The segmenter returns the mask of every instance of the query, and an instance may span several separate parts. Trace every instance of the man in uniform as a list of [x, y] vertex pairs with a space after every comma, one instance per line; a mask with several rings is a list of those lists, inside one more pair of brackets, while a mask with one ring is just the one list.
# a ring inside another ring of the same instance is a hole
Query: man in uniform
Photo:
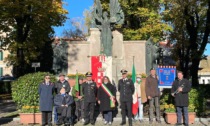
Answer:
[[84, 125], [90, 124], [88, 123], [90, 122], [93, 126], [95, 123], [94, 117], [95, 105], [96, 101], [97, 91], [96, 83], [92, 81], [92, 74], [91, 72], [87, 72], [86, 75], [87, 81], [85, 82], [84, 83], [82, 87], [82, 89], [84, 97], [84, 110], [85, 120]]
[[120, 125], [122, 125], [126, 124], [126, 111], [127, 109], [127, 114], [129, 121], [129, 126], [132, 126], [132, 96], [134, 92], [135, 88], [134, 90], [134, 84], [132, 80], [127, 78], [127, 70], [123, 70], [125, 69], [121, 70], [122, 75], [122, 79], [119, 80], [118, 85], [118, 90], [120, 93], [120, 101], [121, 107], [122, 121]]
[[149, 101], [149, 121], [151, 125], [153, 121], [153, 109], [155, 103], [156, 117], [156, 121], [159, 123], [161, 123], [160, 118], [160, 101], [159, 103], [160, 92], [158, 86], [158, 78], [156, 74], [156, 72], [154, 68], [151, 68], [150, 70], [150, 74], [146, 79], [146, 86], [145, 88], [147, 97]]

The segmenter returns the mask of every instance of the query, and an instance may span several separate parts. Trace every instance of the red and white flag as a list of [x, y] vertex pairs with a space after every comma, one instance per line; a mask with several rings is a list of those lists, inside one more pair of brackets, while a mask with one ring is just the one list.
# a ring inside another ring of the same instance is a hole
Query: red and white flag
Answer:
[[102, 78], [105, 76], [107, 76], [111, 79], [109, 80], [112, 80], [112, 57], [107, 57], [103, 55], [99, 55], [101, 56], [92, 56], [91, 59], [91, 71], [93, 75], [92, 74], [92, 79], [96, 82], [98, 87], [101, 86], [102, 82]]

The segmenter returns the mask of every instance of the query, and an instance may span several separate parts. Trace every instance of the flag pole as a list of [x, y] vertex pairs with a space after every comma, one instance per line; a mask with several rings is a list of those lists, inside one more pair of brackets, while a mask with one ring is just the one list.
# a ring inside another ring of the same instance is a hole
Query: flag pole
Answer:
[[133, 63], [134, 65], [135, 57], [135, 56], [133, 56]]

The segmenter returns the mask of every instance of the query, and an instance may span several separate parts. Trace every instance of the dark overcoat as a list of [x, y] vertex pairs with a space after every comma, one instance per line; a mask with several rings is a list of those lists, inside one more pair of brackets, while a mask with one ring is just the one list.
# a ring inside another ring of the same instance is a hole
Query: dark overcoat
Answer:
[[48, 86], [45, 82], [44, 82], [40, 84], [38, 90], [40, 102], [40, 111], [52, 111], [53, 107], [53, 96], [54, 88], [54, 84], [50, 82]]
[[190, 82], [186, 79], [181, 79], [183, 80], [175, 80], [172, 86], [171, 93], [174, 93], [179, 87], [183, 85], [183, 91], [176, 94], [175, 95], [175, 106], [186, 107], [189, 105], [189, 100], [188, 93], [190, 92], [191, 88]]
[[66, 80], [64, 80], [63, 84], [60, 80], [56, 82], [58, 83], [55, 84], [56, 91], [56, 94], [59, 94], [61, 89], [61, 88], [65, 88], [66, 93], [68, 94], [70, 91], [70, 86], [68, 81]]
[[[61, 106], [63, 102], [64, 96], [60, 94], [57, 94], [54, 99], [54, 105], [57, 106]], [[65, 94], [65, 101], [66, 105], [70, 106], [74, 101], [72, 96], [71, 96], [67, 94]]]
[[132, 102], [133, 98], [132, 100], [132, 96], [135, 90], [133, 81], [130, 79], [126, 79], [124, 82], [123, 79], [120, 79], [118, 83], [118, 90], [120, 93], [120, 101], [123, 102]]
[[89, 82], [84, 82], [82, 87], [82, 91], [84, 95], [84, 102], [90, 102], [88, 103], [95, 102], [96, 102], [97, 91], [97, 87], [95, 82], [91, 81]]
[[[98, 96], [98, 100], [100, 101], [100, 111], [109, 111], [114, 109], [115, 108], [111, 108], [110, 105], [110, 98], [103, 88], [100, 86], [98, 90], [98, 94], [97, 92]], [[116, 96], [116, 90], [114, 86], [112, 84], [108, 83], [109, 84], [104, 84], [110, 91], [115, 98]]]

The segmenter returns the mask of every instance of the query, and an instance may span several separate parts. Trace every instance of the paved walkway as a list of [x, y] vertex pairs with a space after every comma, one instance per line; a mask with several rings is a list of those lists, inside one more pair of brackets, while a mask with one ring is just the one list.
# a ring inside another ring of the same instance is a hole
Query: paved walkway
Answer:
[[[10, 115], [12, 116], [8, 115], [15, 112], [17, 112], [16, 107], [16, 105], [10, 99], [9, 101], [2, 103], [4, 102], [0, 102], [0, 125], [3, 126], [18, 126], [22, 124], [19, 123], [19, 119], [17, 115]], [[143, 123], [138, 122], [140, 121], [134, 122], [133, 121], [133, 126], [170, 126], [170, 124], [166, 124], [163, 118], [160, 120], [162, 121], [161, 124], [159, 124], [155, 122], [153, 124], [149, 124], [148, 119], [149, 118], [145, 118]], [[195, 123], [190, 126], [209, 126], [210, 124], [210, 119], [200, 119], [196, 118]], [[114, 119], [112, 126], [120, 126], [121, 119], [119, 113], [118, 116], [115, 118]], [[101, 116], [99, 116], [96, 121], [95, 126], [104, 126], [103, 121]], [[76, 126], [83, 126], [82, 122], [79, 122], [74, 125]], [[28, 125], [21, 125], [23, 126], [27, 126]], [[127, 126], [128, 124], [124, 125]], [[90, 125], [89, 125], [87, 126], [92, 126]], [[38, 124], [37, 126], [39, 126]]]
[[[144, 121], [143, 123], [137, 122], [133, 122], [133, 126], [172, 126], [174, 125], [167, 124], [164, 122], [163, 122], [160, 124], [159, 124], [155, 122], [153, 124], [149, 124], [148, 121]], [[3, 126], [17, 126], [21, 125], [21, 123], [20, 125], [19, 121], [2, 122], [0, 121], [1, 122], [0, 125]], [[196, 122], [196, 123], [189, 125], [192, 126], [209, 126], [210, 124], [209, 122], [205, 122], [201, 123], [202, 122]], [[120, 124], [121, 120], [119, 119], [115, 119], [112, 125], [113, 126], [120, 126]], [[102, 126], [104, 125], [102, 120], [100, 119], [98, 119], [95, 124], [95, 126]], [[74, 125], [76, 126], [83, 126], [83, 123], [81, 122], [79, 122]], [[26, 126], [28, 125], [23, 125], [21, 126]], [[127, 126], [128, 126], [128, 124], [124, 125]], [[36, 126], [40, 126], [38, 125], [33, 125]], [[87, 126], [91, 126], [90, 124]]]

